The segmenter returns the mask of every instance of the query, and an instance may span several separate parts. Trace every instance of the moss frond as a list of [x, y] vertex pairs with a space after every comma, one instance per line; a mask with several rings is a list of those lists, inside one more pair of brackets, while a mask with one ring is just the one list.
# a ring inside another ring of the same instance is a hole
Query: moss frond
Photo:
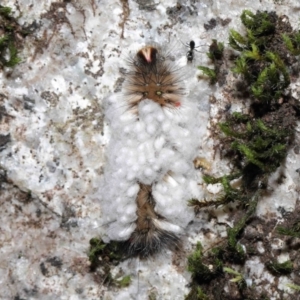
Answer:
[[300, 291], [300, 285], [292, 284], [287, 284], [286, 286], [296, 291]]
[[213, 61], [222, 59], [223, 55], [224, 45], [223, 43], [219, 42], [215, 39], [214, 40], [213, 38], [212, 43], [209, 48], [209, 52], [207, 54], [208, 57]]
[[204, 282], [208, 282], [212, 280], [216, 275], [216, 272], [220, 270], [212, 270], [207, 266], [203, 263], [203, 248], [200, 242], [198, 242], [196, 246], [196, 250], [189, 256], [188, 257], [188, 271], [191, 272], [192, 276], [195, 280], [197, 280], [198, 284]]
[[9, 17], [12, 11], [13, 10], [9, 7], [1, 6], [0, 4], [0, 15], [4, 16], [5, 17]]
[[275, 23], [271, 16], [268, 12], [261, 12], [259, 11], [255, 14], [248, 10], [244, 10], [241, 15], [241, 20], [244, 25], [247, 29], [251, 30], [254, 36], [268, 35], [274, 32], [275, 30]]
[[253, 42], [251, 45], [251, 50], [247, 50], [243, 52], [243, 57], [247, 59], [257, 60], [261, 60], [262, 58], [261, 54], [260, 53], [259, 49]]
[[90, 241], [90, 248], [88, 253], [88, 257], [91, 264], [90, 268], [93, 271], [100, 265], [104, 262], [103, 258], [105, 257], [106, 261], [106, 263], [109, 261], [116, 261], [118, 262], [123, 259], [124, 256], [122, 250], [122, 243], [117, 242], [113, 242], [113, 241], [107, 244], [102, 241], [101, 239], [97, 238], [92, 238]]
[[238, 51], [243, 51], [247, 44], [247, 39], [242, 36], [241, 34], [236, 31], [232, 29], [230, 30], [229, 41], [229, 45], [234, 49]]
[[241, 56], [237, 58], [235, 62], [235, 66], [232, 69], [233, 73], [244, 75], [245, 77], [249, 77], [249, 72], [247, 59], [243, 56]]
[[276, 276], [285, 275], [289, 275], [293, 270], [293, 264], [289, 259], [288, 261], [281, 263], [279, 263], [275, 261], [268, 262], [265, 264], [267, 268], [272, 274]]
[[209, 68], [204, 66], [198, 66], [198, 69], [202, 71], [205, 75], [209, 77], [211, 85], [212, 84], [214, 84], [217, 80], [217, 75], [215, 71], [215, 70]]
[[300, 55], [300, 31], [297, 32], [289, 35], [285, 33], [283, 34], [282, 35], [283, 40], [285, 45], [290, 52], [294, 55], [296, 56]]

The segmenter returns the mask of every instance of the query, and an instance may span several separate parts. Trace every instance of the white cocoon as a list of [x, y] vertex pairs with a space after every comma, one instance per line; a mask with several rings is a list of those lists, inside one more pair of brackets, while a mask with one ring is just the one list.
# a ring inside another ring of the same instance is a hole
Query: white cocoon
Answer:
[[182, 230], [194, 218], [193, 209], [187, 206], [187, 201], [199, 193], [197, 185], [193, 161], [201, 143], [201, 120], [196, 103], [189, 100], [184, 100], [184, 106], [172, 109], [166, 109], [151, 100], [144, 100], [138, 103], [138, 114], [118, 108], [126, 106], [119, 95], [112, 95], [107, 102], [106, 117], [112, 129], [111, 137], [106, 154], [107, 161], [99, 190], [105, 227], [108, 240], [127, 240], [135, 229], [136, 212], [137, 208], [136, 199], [140, 183], [152, 185], [152, 193], [156, 203], [155, 208], [156, 212], [165, 218], [164, 227], [176, 233]]

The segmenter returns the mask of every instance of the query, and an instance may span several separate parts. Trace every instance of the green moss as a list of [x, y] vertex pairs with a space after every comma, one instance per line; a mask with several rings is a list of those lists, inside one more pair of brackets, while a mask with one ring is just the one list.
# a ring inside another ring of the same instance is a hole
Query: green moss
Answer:
[[119, 288], [123, 288], [129, 286], [131, 282], [131, 278], [128, 274], [120, 278], [120, 274], [113, 278], [111, 271], [111, 267], [117, 265], [121, 260], [125, 259], [124, 254], [124, 243], [118, 242], [112, 242], [105, 244], [101, 239], [97, 238], [92, 238], [90, 241], [90, 248], [88, 253], [88, 257], [90, 262], [90, 271], [94, 272], [100, 276], [103, 284], [107, 286], [113, 286]]
[[255, 14], [249, 10], [244, 10], [241, 15], [241, 20], [243, 24], [247, 29], [251, 31], [252, 35], [256, 37], [265, 36], [274, 33], [276, 24], [276, 19], [275, 14], [264, 11], [265, 12], [258, 11]]
[[[239, 202], [239, 210], [243, 210], [240, 217], [236, 217], [233, 227], [227, 230], [227, 239], [221, 246], [207, 253], [205, 258], [199, 248], [192, 256], [189, 269], [192, 273], [194, 286], [191, 292], [196, 299], [198, 283], [208, 286], [213, 278], [216, 285], [222, 275], [222, 271], [218, 276], [212, 277], [206, 268], [208, 260], [214, 258], [213, 264], [215, 268], [226, 263], [243, 264], [251, 254], [257, 252], [246, 248], [252, 246], [245, 242], [243, 247], [240, 241], [243, 236], [244, 229], [252, 221], [255, 214], [257, 205], [268, 184], [268, 177], [276, 171], [286, 158], [288, 150], [294, 139], [295, 133], [295, 127], [300, 111], [300, 106], [291, 97], [287, 90], [290, 84], [293, 63], [297, 62], [297, 58], [291, 57], [300, 55], [300, 31], [293, 31], [289, 23], [285, 21], [274, 12], [259, 11], [255, 13], [245, 9], [240, 17], [245, 29], [246, 35], [234, 30], [230, 30], [229, 44], [235, 51], [236, 56], [231, 70], [237, 77], [236, 92], [231, 93], [233, 97], [246, 97], [250, 107], [247, 113], [227, 113], [219, 124], [220, 154], [229, 161], [232, 168], [230, 173], [216, 178], [205, 173], [203, 179], [206, 184], [222, 183], [223, 189], [217, 198], [201, 200], [192, 198], [188, 205], [194, 206], [196, 213], [204, 207], [225, 205], [232, 202]], [[289, 274], [293, 271], [293, 264], [289, 261], [282, 264], [272, 262], [265, 264], [269, 271], [276, 275]], [[300, 223], [296, 220], [292, 225], [285, 227], [278, 227], [277, 231], [282, 234], [294, 237], [300, 237]], [[250, 288], [246, 286], [240, 273], [231, 273], [236, 276], [233, 281], [242, 283], [239, 287], [241, 299], [250, 299]], [[216, 59], [213, 54], [208, 54], [215, 66], [215, 82], [219, 82], [219, 71], [223, 61]], [[241, 185], [237, 188], [232, 185], [231, 181], [238, 178]], [[210, 279], [204, 282], [199, 279], [203, 271], [205, 277]], [[224, 269], [229, 274], [234, 268]], [[267, 299], [267, 295], [261, 295], [260, 299]], [[214, 41], [215, 50], [218, 42]], [[231, 62], [226, 60], [227, 66]]]
[[210, 80], [210, 83], [213, 84], [215, 83], [217, 79], [217, 75], [215, 71], [215, 70], [209, 68], [204, 66], [199, 66], [198, 69], [202, 71], [204, 75], [208, 76]]
[[116, 284], [121, 288], [128, 287], [131, 283], [131, 277], [128, 275], [123, 277], [119, 280], [115, 280]]
[[200, 242], [198, 242], [196, 246], [196, 250], [188, 257], [188, 271], [192, 273], [192, 277], [195, 278], [199, 279], [201, 281], [207, 281], [211, 280], [213, 276], [211, 271], [210, 270], [207, 266], [203, 264], [202, 260], [203, 254], [203, 250], [202, 246]]
[[91, 271], [95, 271], [98, 266], [109, 263], [110, 262], [117, 263], [123, 259], [124, 257], [122, 249], [123, 245], [123, 243], [115, 242], [111, 242], [107, 244], [102, 241], [101, 239], [97, 238], [92, 238], [90, 241], [90, 248], [88, 253], [88, 257], [91, 264], [90, 267]]
[[296, 291], [300, 291], [300, 285], [291, 284], [287, 284], [287, 288], [288, 287]]
[[292, 54], [296, 56], [300, 55], [300, 31], [296, 31], [296, 32], [288, 34], [285, 33], [281, 35], [286, 46], [291, 53]]
[[198, 211], [202, 208], [210, 206], [218, 207], [218, 206], [227, 204], [231, 202], [238, 201], [243, 201], [244, 199], [244, 195], [239, 191], [241, 190], [236, 189], [231, 186], [230, 181], [237, 178], [241, 176], [241, 172], [236, 172], [238, 173], [234, 173], [227, 176], [226, 175], [221, 177], [217, 178], [207, 175], [203, 175], [204, 182], [208, 184], [212, 184], [221, 183], [223, 187], [224, 191], [218, 198], [213, 200], [214, 201], [200, 201], [197, 199], [193, 199], [189, 200], [188, 205], [194, 207], [196, 211]]
[[[192, 273], [193, 281], [193, 285], [190, 292], [185, 298], [185, 300], [207, 300], [212, 298], [209, 298], [200, 285], [204, 285], [208, 284], [223, 274], [223, 262], [219, 258], [223, 253], [223, 249], [215, 248], [210, 251], [208, 256], [205, 259], [203, 255], [203, 250], [201, 244], [197, 242], [196, 250], [188, 258], [188, 270]], [[203, 261], [206, 260], [206, 262]]]
[[222, 63], [224, 47], [223, 43], [219, 42], [215, 39], [213, 39], [211, 44], [209, 48], [209, 53], [208, 51], [207, 55], [211, 60], [214, 65], [214, 68], [212, 69], [205, 66], [198, 66], [198, 69], [202, 71], [204, 75], [205, 75], [209, 78], [210, 82], [210, 84], [214, 84], [219, 81], [220, 77], [220, 71]]
[[296, 219], [291, 227], [287, 228], [282, 226], [279, 226], [276, 228], [278, 233], [284, 235], [293, 237], [298, 238], [300, 238], [300, 219]]
[[277, 261], [268, 262], [265, 264], [267, 268], [273, 275], [278, 276], [285, 275], [289, 275], [293, 270], [293, 264], [289, 259], [287, 262], [281, 263], [275, 262]]
[[[246, 28], [247, 33], [245, 36], [234, 30], [230, 30], [229, 44], [232, 48], [240, 52], [240, 54], [235, 61], [235, 65], [232, 70], [234, 73], [243, 75], [248, 84], [248, 90], [253, 98], [257, 99], [265, 104], [264, 109], [272, 109], [272, 105], [276, 104], [280, 98], [284, 96], [284, 92], [290, 83], [290, 77], [287, 67], [283, 61], [288, 60], [287, 53], [281, 50], [285, 43], [291, 52], [297, 54], [299, 50], [300, 40], [300, 33], [288, 34], [280, 32], [281, 28], [277, 28], [278, 20], [276, 13], [261, 12], [259, 11], [255, 14], [246, 9], [241, 15], [241, 19]], [[281, 44], [278, 45], [278, 35], [281, 34], [282, 38]], [[278, 49], [274, 49], [273, 43], [276, 43]], [[277, 53], [283, 53], [283, 58]]]
[[0, 40], [0, 68], [7, 67], [13, 67], [22, 61], [18, 55], [18, 51], [22, 46], [22, 41], [28, 33], [25, 33], [25, 31], [18, 23], [16, 19], [12, 16], [12, 12], [11, 8], [0, 5], [0, 25], [1, 29]]
[[242, 36], [241, 34], [236, 31], [232, 29], [231, 31], [230, 29], [229, 41], [229, 45], [234, 49], [238, 51], [243, 51], [247, 44], [247, 39]]
[[185, 297], [185, 300], [210, 300], [209, 298], [202, 290], [199, 286], [194, 286], [191, 290], [189, 294]]
[[222, 271], [222, 265], [221, 261], [217, 260], [215, 260], [216, 264], [211, 268], [208, 267], [203, 261], [203, 250], [202, 246], [200, 242], [198, 242], [196, 246], [196, 250], [188, 257], [188, 271], [192, 273], [192, 277], [196, 280], [198, 284], [211, 281], [214, 278]]
[[212, 43], [209, 48], [209, 53], [208, 51], [207, 55], [212, 61], [221, 60], [223, 57], [224, 44], [220, 42], [218, 42], [215, 38], [214, 40], [213, 38]]
[[241, 273], [238, 272], [228, 267], [224, 267], [223, 270], [223, 271], [227, 273], [236, 276], [230, 280], [230, 282], [237, 283], [239, 288], [242, 289], [246, 287], [246, 282]]
[[7, 19], [10, 15], [12, 11], [10, 7], [5, 7], [0, 5], [0, 15], [6, 17]]
[[266, 122], [264, 119], [257, 119], [253, 120], [249, 115], [245, 115], [235, 114], [231, 116], [228, 116], [226, 122], [219, 124], [220, 128], [228, 138], [226, 140], [226, 144], [232, 155], [234, 155], [238, 158], [237, 167], [241, 166], [241, 171], [244, 175], [253, 165], [258, 168], [257, 173], [270, 174], [276, 170], [286, 156], [290, 142], [293, 138], [294, 134], [295, 112], [289, 110], [290, 116], [290, 126], [283, 127], [280, 121], [284, 116], [284, 106], [276, 113], [269, 114]]

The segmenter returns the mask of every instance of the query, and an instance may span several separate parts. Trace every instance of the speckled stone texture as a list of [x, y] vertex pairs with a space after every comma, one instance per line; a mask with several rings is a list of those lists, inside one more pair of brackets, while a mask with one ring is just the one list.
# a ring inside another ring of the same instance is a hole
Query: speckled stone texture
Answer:
[[[0, 228], [0, 299], [73, 299], [183, 299], [189, 291], [190, 274], [186, 270], [186, 257], [199, 239], [206, 250], [226, 236], [226, 225], [231, 226], [232, 222], [226, 209], [218, 208], [211, 219], [206, 212], [201, 212], [187, 230], [182, 253], [176, 254], [166, 251], [147, 261], [132, 259], [123, 262], [112, 270], [113, 276], [119, 274], [130, 275], [132, 280], [129, 287], [119, 289], [104, 285], [102, 279], [89, 272], [88, 252], [90, 238], [104, 235], [98, 189], [105, 162], [105, 152], [110, 136], [110, 129], [105, 122], [103, 100], [113, 93], [122, 91], [127, 57], [146, 43], [155, 42], [163, 45], [173, 43], [177, 47], [178, 59], [185, 63], [188, 49], [184, 44], [194, 40], [199, 52], [195, 52], [195, 59], [188, 67], [189, 79], [185, 82], [189, 98], [198, 99], [198, 107], [208, 128], [198, 155], [210, 162], [211, 174], [221, 176], [231, 168], [214, 153], [213, 128], [228, 103], [226, 91], [218, 86], [212, 88], [205, 80], [197, 81], [196, 65], [207, 65], [209, 61], [205, 54], [212, 39], [227, 42], [229, 29], [239, 29], [241, 25], [239, 17], [243, 9], [276, 10], [278, 14], [286, 14], [295, 29], [299, 24], [299, 1], [250, 1], [212, 0], [179, 2], [174, 0], [162, 1], [91, 0], [63, 1], [2, 0], [1, 5], [10, 6], [21, 25], [36, 23], [34, 32], [24, 40], [20, 55], [22, 62], [13, 69], [7, 68], [0, 71], [0, 206], [1, 223]], [[266, 219], [274, 217], [280, 222], [283, 218], [279, 208], [293, 212], [299, 197], [299, 174], [293, 171], [300, 167], [299, 150], [291, 149], [284, 166], [286, 179], [279, 187], [274, 184], [273, 194], [265, 198], [259, 206], [257, 214]], [[274, 282], [274, 277], [264, 272], [259, 257], [247, 262], [248, 275], [260, 289], [271, 287], [265, 281]], [[291, 280], [287, 277], [281, 277], [276, 286], [287, 299], [292, 292], [285, 284]], [[291, 85], [291, 91], [299, 99], [300, 83], [296, 79]], [[243, 109], [243, 103], [237, 101], [230, 106], [232, 111]], [[199, 189], [206, 189], [201, 179], [201, 171], [198, 171]], [[217, 187], [208, 187], [207, 193], [216, 193]], [[274, 291], [274, 299], [278, 299], [278, 292]], [[226, 83], [230, 88], [230, 77]], [[275, 244], [283, 241], [270, 241]]]

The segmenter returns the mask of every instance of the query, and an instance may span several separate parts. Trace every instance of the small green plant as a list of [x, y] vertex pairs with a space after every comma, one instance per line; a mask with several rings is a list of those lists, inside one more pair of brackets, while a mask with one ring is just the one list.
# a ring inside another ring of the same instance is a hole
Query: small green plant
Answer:
[[236, 276], [230, 280], [230, 282], [237, 283], [239, 287], [239, 288], [243, 288], [246, 286], [246, 282], [245, 279], [244, 279], [242, 274], [228, 267], [224, 267], [223, 270], [223, 271], [227, 273]]
[[131, 277], [128, 275], [125, 276], [120, 279], [115, 279], [115, 283], [118, 287], [122, 288], [127, 287], [131, 284]]
[[286, 286], [296, 291], [300, 291], [300, 285], [292, 284], [287, 284]]
[[201, 66], [199, 66], [198, 69], [202, 71], [205, 75], [209, 77], [211, 85], [212, 84], [214, 84], [217, 80], [217, 75], [215, 71], [216, 70], [211, 69], [207, 67]]
[[202, 260], [203, 258], [203, 250], [202, 246], [200, 242], [198, 242], [196, 246], [196, 250], [188, 257], [188, 271], [192, 273], [192, 277], [196, 279], [198, 283], [201, 282], [206, 282], [211, 280], [216, 276], [215, 272], [211, 271], [209, 267], [204, 264]]
[[5, 17], [9, 17], [12, 11], [10, 7], [8, 7], [0, 6], [0, 15], [4, 16]]
[[198, 69], [202, 71], [204, 75], [208, 76], [209, 80], [210, 80], [210, 84], [215, 84], [215, 83], [220, 81], [220, 72], [222, 64], [223, 53], [224, 49], [224, 44], [214, 39], [213, 39], [211, 44], [209, 48], [209, 53], [208, 51], [207, 55], [211, 60], [214, 65], [214, 69], [209, 68], [205, 66], [198, 66]]
[[88, 257], [91, 264], [90, 267], [91, 271], [95, 271], [96, 270], [98, 266], [111, 262], [117, 262], [121, 261], [124, 257], [122, 249], [122, 243], [116, 242], [111, 242], [107, 244], [102, 241], [101, 239], [97, 238], [92, 238], [90, 241], [90, 248], [88, 253]]
[[214, 40], [213, 38], [212, 43], [209, 48], [209, 53], [208, 51], [207, 55], [212, 61], [221, 60], [223, 58], [224, 44], [220, 42], [218, 42], [215, 38]]
[[12, 16], [12, 12], [11, 8], [0, 5], [0, 24], [1, 28], [0, 39], [0, 68], [7, 67], [13, 67], [22, 61], [18, 54], [18, 50], [22, 45], [22, 40], [30, 33], [21, 27], [23, 26], [18, 24], [17, 20]]
[[231, 31], [230, 29], [229, 41], [229, 45], [234, 49], [238, 51], [243, 51], [247, 44], [247, 39], [242, 36], [241, 34], [236, 31], [232, 29]]
[[287, 228], [280, 226], [277, 227], [277, 232], [280, 234], [289, 236], [293, 237], [300, 238], [300, 232], [299, 228], [295, 227], [297, 228]]
[[196, 287], [192, 288], [191, 292], [185, 297], [185, 300], [210, 300], [209, 298], [202, 290], [199, 286], [194, 286]]
[[255, 14], [249, 10], [244, 10], [241, 15], [241, 20], [243, 24], [247, 29], [251, 31], [251, 32], [254, 37], [266, 36], [271, 34], [274, 33], [276, 25], [276, 14], [272, 13], [257, 11]]
[[124, 259], [123, 243], [113, 241], [109, 243], [104, 243], [101, 239], [97, 238], [92, 238], [90, 241], [90, 248], [88, 253], [88, 257], [90, 262], [90, 272], [97, 272], [99, 268], [102, 278], [102, 283], [108, 286], [114, 286], [119, 288], [123, 288], [129, 286], [131, 282], [131, 278], [128, 274], [120, 278], [120, 275], [113, 277], [111, 273], [111, 266], [117, 265], [120, 261]]
[[290, 34], [282, 34], [282, 37], [285, 44], [288, 49], [292, 54], [296, 56], [300, 55], [300, 31]]
[[267, 268], [272, 274], [276, 276], [285, 275], [289, 275], [293, 270], [293, 264], [289, 259], [288, 261], [281, 263], [279, 263], [275, 261], [268, 262], [265, 264]]

